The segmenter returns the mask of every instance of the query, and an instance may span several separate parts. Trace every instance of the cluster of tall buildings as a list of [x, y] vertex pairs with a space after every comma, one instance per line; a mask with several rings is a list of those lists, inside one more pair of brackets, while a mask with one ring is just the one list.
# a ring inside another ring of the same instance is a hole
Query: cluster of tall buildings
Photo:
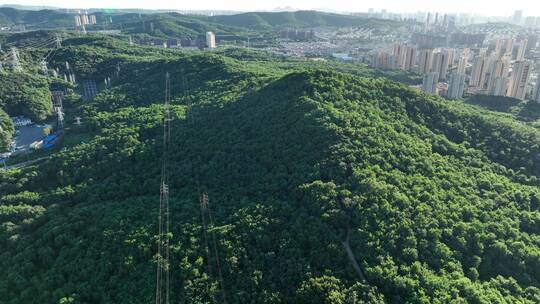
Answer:
[[[462, 55], [456, 49], [450, 48], [418, 48], [415, 46], [404, 43], [395, 43], [389, 52], [385, 51], [379, 51], [371, 56], [371, 66], [375, 68], [390, 69], [398, 69], [425, 74], [432, 72], [439, 72], [439, 80], [445, 80], [448, 72], [451, 67], [458, 66], [462, 70], [465, 68], [466, 62], [458, 56]], [[468, 48], [461, 52], [469, 53]]]
[[514, 24], [520, 25], [531, 26], [536, 26], [540, 25], [540, 17], [538, 16], [529, 16], [525, 17], [522, 10], [516, 10], [509, 21]]
[[453, 99], [459, 99], [466, 93], [500, 96], [505, 96], [523, 100], [527, 97], [538, 101], [539, 95], [538, 90], [539, 84], [533, 91], [530, 79], [534, 64], [526, 58], [530, 51], [536, 48], [539, 36], [531, 35], [517, 39], [510, 37], [498, 37], [487, 48], [421, 48], [414, 44], [400, 43], [395, 43], [389, 51], [379, 51], [371, 56], [371, 66], [375, 68], [390, 69], [398, 69], [417, 73], [423, 75], [422, 89], [431, 94], [444, 96]]
[[481, 49], [472, 61], [472, 66], [469, 83], [469, 89], [472, 93], [499, 96], [505, 96], [524, 100], [530, 91], [530, 79], [533, 63], [525, 58], [526, 53], [531, 49], [536, 47], [536, 41], [529, 43], [528, 39], [517, 40], [509, 37], [503, 37], [495, 40], [491, 48], [485, 49]]
[[421, 11], [405, 13], [396, 13], [385, 10], [376, 11], [375, 9], [371, 8], [367, 12], [355, 13], [352, 14], [369, 18], [387, 19], [404, 21], [421, 22], [423, 27], [423, 31], [437, 31], [443, 29], [450, 29], [457, 25], [468, 25], [482, 23], [497, 23], [501, 22], [529, 26], [536, 26], [540, 25], [540, 16], [525, 16], [523, 10], [518, 10], [509, 16], [484, 16], [473, 13], [462, 13], [446, 14], [434, 12], [429, 12]]
[[96, 16], [94, 15], [89, 15], [86, 13], [82, 14], [78, 14], [74, 16], [75, 23], [76, 27], [81, 27], [87, 25], [93, 25], [97, 24]]
[[417, 49], [414, 47], [399, 43], [395, 43], [392, 48], [390, 53], [383, 51], [378, 52], [372, 56], [371, 63], [373, 67], [385, 69], [400, 69], [404, 70], [411, 71], [416, 63], [417, 53]]
[[439, 94], [447, 97], [453, 99], [461, 98], [465, 92], [466, 86], [466, 80], [467, 58], [470, 52], [468, 49], [458, 50], [449, 48], [447, 49], [424, 49], [420, 51], [421, 56], [419, 57], [416, 72], [424, 75], [422, 89], [427, 92], [434, 95]]
[[289, 39], [299, 41], [307, 41], [315, 39], [315, 35], [314, 30], [309, 30], [289, 29], [285, 29], [280, 31], [280, 37], [284, 39]]
[[[161, 47], [166, 48], [184, 48], [213, 49], [217, 47], [216, 38], [215, 34], [212, 32], [206, 32], [206, 34], [194, 38], [188, 37], [183, 38], [179, 39], [175, 38], [170, 38], [166, 39], [160, 38], [155, 38], [141, 39], [137, 42], [144, 45], [149, 45]], [[131, 44], [133, 42], [130, 37]]]
[[446, 32], [455, 29], [455, 17], [444, 14], [443, 16], [439, 16], [439, 12], [432, 15], [432, 13], [427, 13], [426, 19], [424, 23], [424, 32], [436, 31], [441, 32]]

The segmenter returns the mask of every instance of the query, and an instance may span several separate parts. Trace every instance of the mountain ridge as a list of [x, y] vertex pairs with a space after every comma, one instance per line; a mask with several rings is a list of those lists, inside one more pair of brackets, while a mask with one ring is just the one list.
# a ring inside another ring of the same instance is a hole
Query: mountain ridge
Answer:
[[[126, 48], [126, 42], [92, 36], [68, 39], [50, 62], [61, 73], [67, 59], [78, 61], [69, 66], [80, 76], [99, 80], [111, 76], [111, 85], [85, 103], [72, 96], [66, 106], [84, 122], [66, 131], [67, 148], [33, 166], [0, 173], [0, 248], [0, 272], [0, 303], [145, 303], [154, 300], [155, 256], [164, 109], [165, 73], [170, 74], [172, 129], [170, 159], [172, 300], [206, 304], [223, 297], [215, 268], [218, 258], [223, 271], [226, 300], [231, 303], [439, 303], [454, 302], [536, 304], [540, 299], [540, 210], [539, 169], [527, 164], [540, 161], [535, 149], [539, 144], [538, 130], [519, 121], [469, 105], [441, 100], [354, 66], [351, 72], [337, 72], [338, 67], [299, 65], [285, 68], [271, 59], [244, 61], [218, 54], [188, 54], [147, 47]], [[216, 237], [216, 250], [208, 255], [204, 240], [199, 199], [202, 193], [208, 194], [213, 221], [206, 231]], [[365, 277], [364, 281], [353, 268], [347, 246]]]
[[[496, 172], [496, 168], [461, 144], [453, 143], [417, 124], [408, 115], [404, 101], [383, 92], [398, 89], [389, 81], [316, 70], [293, 73], [271, 81], [261, 87], [230, 102], [219, 100], [193, 105], [193, 123], [187, 122], [185, 105], [174, 105], [171, 165], [171, 203], [173, 207], [173, 286], [184, 286], [181, 290], [173, 289], [173, 298], [204, 301], [219, 293], [217, 282], [205, 273], [204, 248], [199, 238], [198, 191], [207, 191], [216, 220], [212, 230], [216, 233], [229, 301], [286, 302], [311, 303], [371, 295], [370, 301], [402, 302], [459, 300], [486, 303], [495, 301], [533, 303], [540, 295], [535, 264], [539, 262], [535, 239], [540, 193], [537, 187], [522, 185]], [[41, 260], [53, 262], [54, 267], [43, 269], [35, 258], [27, 266], [1, 264], [14, 273], [17, 266], [25, 273], [35, 273], [38, 284], [10, 277], [1, 286], [20, 286], [5, 294], [24, 301], [40, 289], [55, 291], [50, 294], [41, 294], [40, 301], [70, 297], [77, 301], [143, 302], [151, 298], [153, 288], [142, 277], [152, 277], [152, 229], [157, 205], [158, 171], [160, 105], [121, 108], [100, 116], [114, 118], [102, 126], [96, 139], [43, 165], [40, 176], [29, 177], [23, 189], [44, 194], [31, 204], [50, 206], [36, 221], [3, 231], [4, 261], [18, 249], [23, 256], [37, 251]], [[349, 232], [352, 249], [368, 281], [360, 285], [341, 244]], [[457, 153], [444, 155], [432, 150], [434, 140]], [[512, 258], [523, 246], [529, 249], [525, 265]], [[99, 262], [96, 275], [88, 271], [101, 250], [108, 262]], [[61, 269], [71, 269], [63, 279], [43, 280]], [[49, 186], [35, 188], [41, 178], [49, 180]], [[55, 245], [49, 253], [44, 249], [52, 239]], [[205, 281], [215, 288], [203, 293]], [[59, 225], [67, 221], [72, 224], [62, 229]], [[105, 290], [102, 281], [110, 281]]]

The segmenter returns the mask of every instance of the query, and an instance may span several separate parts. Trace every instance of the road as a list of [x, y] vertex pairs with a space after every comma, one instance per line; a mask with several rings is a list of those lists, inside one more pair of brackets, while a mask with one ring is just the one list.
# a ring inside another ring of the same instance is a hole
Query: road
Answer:
[[2, 170], [9, 170], [23, 168], [27, 166], [37, 162], [41, 160], [47, 159], [50, 156], [47, 156], [43, 157], [20, 163], [12, 165], [6, 166], [1, 167]]

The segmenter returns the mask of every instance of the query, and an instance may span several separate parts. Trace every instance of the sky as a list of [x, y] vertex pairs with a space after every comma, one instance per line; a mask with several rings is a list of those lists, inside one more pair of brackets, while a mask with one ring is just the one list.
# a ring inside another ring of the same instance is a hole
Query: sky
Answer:
[[256, 0], [198, 0], [194, 1], [178, 0], [57, 0], [0, 0], [0, 4], [10, 4], [46, 6], [52, 6], [66, 8], [132, 8], [155, 9], [196, 10], [231, 10], [246, 11], [269, 10], [286, 7], [297, 9], [313, 9], [349, 12], [361, 12], [373, 8], [377, 10], [386, 9], [392, 12], [406, 12], [427, 11], [451, 13], [469, 13], [494, 16], [511, 16], [515, 10], [523, 10], [525, 16], [540, 16], [540, 0], [513, 0], [509, 1], [495, 0], [378, 0], [271, 0], [264, 1]]

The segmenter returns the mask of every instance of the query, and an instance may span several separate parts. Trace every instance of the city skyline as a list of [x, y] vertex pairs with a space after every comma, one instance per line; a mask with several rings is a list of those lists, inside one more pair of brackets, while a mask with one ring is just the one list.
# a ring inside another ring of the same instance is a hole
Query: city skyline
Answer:
[[225, 2], [209, 0], [204, 0], [179, 4], [170, 0], [158, 0], [150, 2], [139, 0], [128, 1], [82, 0], [20, 0], [16, 1], [10, 0], [0, 0], [0, 5], [11, 5], [9, 4], [36, 6], [48, 6], [62, 8], [78, 8], [82, 9], [95, 8], [128, 9], [201, 10], [255, 11], [286, 10], [314, 10], [344, 12], [364, 12], [373, 9], [377, 11], [385, 10], [397, 13], [409, 13], [435, 11], [447, 13], [466, 13], [487, 16], [512, 16], [515, 10], [522, 10], [525, 17], [540, 15], [540, 5], [532, 0], [514, 0], [511, 7], [494, 5], [488, 0], [473, 1], [459, 0], [453, 1], [450, 6], [448, 2], [438, 1], [415, 0], [409, 1], [386, 0], [372, 1], [361, 1], [339, 0], [333, 1], [331, 5], [326, 1], [320, 0], [278, 0], [265, 4], [244, 0], [234, 0]]

